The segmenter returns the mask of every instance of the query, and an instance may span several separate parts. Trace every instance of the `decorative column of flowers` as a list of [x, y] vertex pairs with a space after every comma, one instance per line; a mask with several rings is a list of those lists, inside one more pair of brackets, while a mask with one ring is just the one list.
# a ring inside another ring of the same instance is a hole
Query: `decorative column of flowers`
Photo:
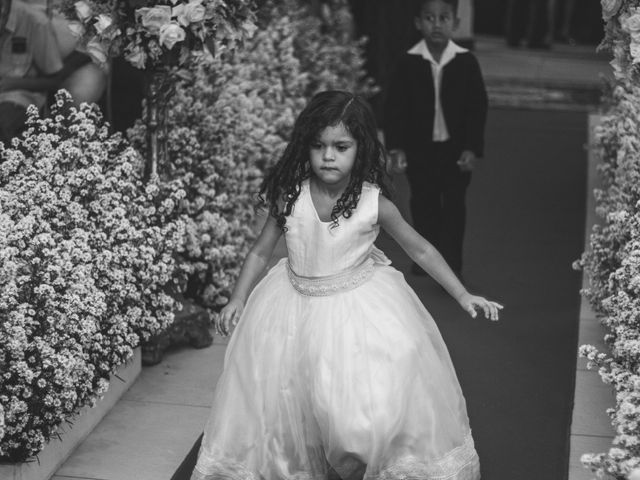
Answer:
[[601, 0], [603, 15], [603, 19], [605, 23], [605, 36], [599, 48], [612, 52], [614, 57], [611, 63], [616, 79], [621, 83], [625, 84], [630, 82], [637, 83], [640, 79], [640, 0]]
[[[70, 20], [70, 28], [79, 38], [87, 53], [97, 63], [106, 67], [110, 58], [120, 57], [145, 73], [145, 143], [139, 147], [145, 154], [144, 181], [159, 185], [170, 180], [174, 169], [168, 165], [167, 107], [179, 80], [191, 79], [196, 68], [205, 58], [233, 51], [252, 35], [255, 29], [254, 0], [63, 0], [62, 11]], [[189, 314], [174, 325], [172, 329], [189, 331], [195, 345], [205, 346], [213, 340], [204, 325], [209, 323], [209, 317], [196, 309], [184, 308]], [[143, 364], [154, 364], [160, 360], [160, 348], [172, 335], [167, 331], [143, 344]], [[188, 308], [190, 303], [183, 298], [180, 291], [173, 291], [174, 295]], [[205, 340], [196, 338], [205, 334]]]
[[63, 0], [61, 9], [71, 21], [70, 28], [79, 38], [87, 53], [97, 63], [106, 67], [109, 58], [123, 56], [132, 66], [146, 71], [147, 141], [147, 164], [144, 175], [148, 179], [157, 174], [159, 162], [165, 161], [166, 147], [161, 141], [167, 137], [162, 131], [168, 98], [177, 79], [184, 76], [193, 67], [195, 60], [215, 48], [219, 50], [232, 49], [253, 33], [255, 26], [253, 22], [253, 1], [242, 0]]
[[582, 463], [602, 478], [640, 480], [640, 31], [640, 0], [601, 0], [605, 32], [605, 36], [600, 47], [613, 53], [612, 65], [615, 78], [607, 100], [609, 107], [596, 130], [594, 149], [599, 161], [598, 169], [602, 179], [602, 189], [596, 190], [597, 212], [603, 221], [593, 229], [590, 239], [590, 248], [577, 263], [577, 267], [584, 268], [589, 277], [589, 287], [582, 291], [608, 331], [605, 339], [608, 349], [602, 353], [590, 345], [580, 346], [580, 354], [588, 359], [588, 368], [597, 368], [603, 381], [612, 386], [615, 393], [615, 405], [607, 411], [611, 418], [615, 433], [612, 447], [604, 453], [582, 455]]
[[[306, 4], [297, 0], [267, 0], [258, 11], [259, 27], [254, 36], [231, 56], [219, 55], [202, 62], [192, 81], [179, 85], [168, 103], [169, 155], [173, 178], [182, 181], [188, 196], [179, 207], [188, 219], [187, 249], [181, 257], [181, 268], [189, 278], [188, 296], [215, 313], [226, 303], [252, 235], [246, 231], [254, 222], [255, 193], [263, 174], [272, 164], [286, 145], [296, 114], [317, 90], [344, 89], [371, 96], [376, 91], [364, 68], [364, 41], [348, 38], [350, 15], [346, 0], [333, 0], [329, 11], [322, 20], [312, 13]], [[143, 148], [147, 129], [142, 121], [127, 133], [136, 148]]]

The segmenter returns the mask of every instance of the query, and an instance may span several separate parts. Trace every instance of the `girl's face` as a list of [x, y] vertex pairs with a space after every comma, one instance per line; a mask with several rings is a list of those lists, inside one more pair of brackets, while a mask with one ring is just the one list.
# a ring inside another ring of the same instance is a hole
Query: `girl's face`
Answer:
[[351, 171], [355, 163], [357, 151], [357, 142], [343, 125], [344, 124], [340, 123], [334, 126], [329, 126], [320, 132], [317, 138], [310, 143], [310, 162], [313, 173], [318, 180], [328, 185], [336, 186], [342, 183], [346, 184], [349, 180]]

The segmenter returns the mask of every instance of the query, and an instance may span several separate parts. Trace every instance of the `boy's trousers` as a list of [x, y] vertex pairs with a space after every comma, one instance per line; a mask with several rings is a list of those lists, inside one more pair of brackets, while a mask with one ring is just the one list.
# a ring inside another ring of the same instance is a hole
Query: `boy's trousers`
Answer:
[[411, 189], [410, 205], [414, 228], [424, 237], [437, 248], [452, 269], [459, 274], [462, 270], [463, 242], [466, 218], [465, 196], [471, 177], [471, 172], [462, 172], [457, 164], [461, 153], [461, 149], [450, 141], [429, 143], [427, 149], [418, 155], [407, 152], [407, 176]]

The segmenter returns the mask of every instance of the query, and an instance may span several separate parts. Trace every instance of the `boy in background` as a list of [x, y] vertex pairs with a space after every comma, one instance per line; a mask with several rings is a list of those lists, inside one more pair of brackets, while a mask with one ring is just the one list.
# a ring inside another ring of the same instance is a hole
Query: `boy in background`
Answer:
[[[400, 58], [395, 73], [391, 79], [386, 101], [384, 119], [385, 142], [394, 163], [407, 165], [407, 176], [411, 189], [410, 207], [415, 229], [437, 248], [454, 271], [462, 278], [462, 251], [466, 214], [465, 197], [472, 171], [483, 154], [485, 127], [488, 103], [486, 91], [479, 64], [472, 53], [453, 42], [451, 38], [459, 23], [457, 15], [458, 0], [419, 0], [415, 2], [415, 25], [424, 38]], [[412, 273], [419, 275], [425, 273], [414, 263]]]
[[0, 0], [0, 141], [7, 143], [24, 128], [27, 108], [33, 104], [40, 110], [45, 106], [49, 95], [61, 88], [67, 89], [77, 103], [98, 101], [102, 95], [106, 86], [107, 73], [94, 64], [88, 56], [76, 50], [76, 39], [71, 35], [67, 20], [52, 13], [49, 2], [42, 0]]

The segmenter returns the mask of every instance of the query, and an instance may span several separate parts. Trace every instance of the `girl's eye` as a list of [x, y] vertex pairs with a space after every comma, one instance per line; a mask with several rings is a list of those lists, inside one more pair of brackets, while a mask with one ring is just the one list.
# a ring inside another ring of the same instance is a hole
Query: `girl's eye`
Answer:
[[348, 150], [349, 147], [345, 145], [339, 145], [335, 147], [338, 151], [343, 152], [347, 150]]
[[321, 148], [321, 145], [318, 143], [311, 143], [310, 146], [310, 148], [316, 150]]

